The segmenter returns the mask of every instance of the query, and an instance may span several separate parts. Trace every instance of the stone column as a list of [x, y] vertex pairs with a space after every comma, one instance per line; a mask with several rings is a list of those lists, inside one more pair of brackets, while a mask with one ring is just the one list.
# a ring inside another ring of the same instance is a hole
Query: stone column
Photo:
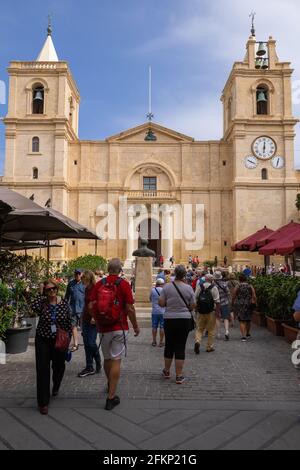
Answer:
[[162, 218], [162, 232], [163, 248], [163, 253], [165, 260], [165, 267], [168, 268], [171, 266], [169, 261], [173, 254], [173, 217], [172, 218], [173, 210], [171, 206], [167, 206], [163, 209]]
[[127, 258], [125, 264], [125, 268], [129, 269], [132, 265], [133, 260], [134, 262], [134, 258], [132, 255], [135, 249], [135, 228], [134, 215], [135, 215], [133, 210], [129, 209], [128, 214], [128, 224], [127, 245]]

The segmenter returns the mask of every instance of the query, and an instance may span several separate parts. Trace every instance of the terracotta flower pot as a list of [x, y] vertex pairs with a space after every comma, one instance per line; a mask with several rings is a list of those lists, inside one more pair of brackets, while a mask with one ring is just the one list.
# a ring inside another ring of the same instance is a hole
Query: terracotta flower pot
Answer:
[[268, 331], [269, 331], [276, 336], [284, 337], [284, 330], [282, 325], [284, 320], [276, 320], [267, 316], [266, 318], [267, 320], [267, 327]]
[[284, 323], [282, 326], [283, 326], [284, 331], [284, 335], [286, 340], [289, 344], [293, 344], [297, 339], [298, 335], [300, 331], [298, 328], [296, 328]]

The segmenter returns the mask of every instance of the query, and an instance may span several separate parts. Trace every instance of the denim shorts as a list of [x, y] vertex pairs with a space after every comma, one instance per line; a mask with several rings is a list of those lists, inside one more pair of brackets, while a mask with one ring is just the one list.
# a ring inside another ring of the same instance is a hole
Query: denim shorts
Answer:
[[161, 328], [159, 329], [164, 329], [164, 315], [162, 314], [152, 314], [152, 328], [154, 329], [158, 329], [159, 326]]
[[223, 305], [225, 306], [221, 306], [221, 316], [222, 320], [230, 320], [230, 306], [228, 305]]

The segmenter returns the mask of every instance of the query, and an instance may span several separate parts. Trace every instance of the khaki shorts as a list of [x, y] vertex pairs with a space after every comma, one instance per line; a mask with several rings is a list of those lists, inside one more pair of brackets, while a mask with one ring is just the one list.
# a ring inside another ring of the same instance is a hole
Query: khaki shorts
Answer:
[[102, 334], [101, 343], [101, 347], [104, 358], [104, 360], [121, 360], [126, 355], [127, 345], [128, 331], [122, 332], [124, 331], [116, 331]]

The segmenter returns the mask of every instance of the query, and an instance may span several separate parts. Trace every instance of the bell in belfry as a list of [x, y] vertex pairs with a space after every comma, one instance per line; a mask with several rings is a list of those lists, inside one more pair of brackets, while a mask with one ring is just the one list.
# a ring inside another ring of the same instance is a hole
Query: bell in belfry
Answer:
[[263, 102], [267, 102], [268, 101], [267, 99], [264, 91], [260, 91], [258, 95], [258, 97], [257, 102], [259, 103]]
[[34, 100], [37, 101], [43, 101], [43, 95], [41, 91], [39, 90], [38, 89], [35, 93]]
[[262, 64], [263, 60], [259, 58], [256, 58], [255, 64], [255, 68], [257, 69], [261, 69], [262, 68]]
[[268, 69], [269, 67], [268, 59], [264, 59], [262, 60], [262, 64], [261, 68], [264, 70]]
[[257, 57], [258, 56], [260, 57], [265, 55], [267, 51], [266, 52], [265, 43], [261, 42], [260, 41], [257, 53]]

